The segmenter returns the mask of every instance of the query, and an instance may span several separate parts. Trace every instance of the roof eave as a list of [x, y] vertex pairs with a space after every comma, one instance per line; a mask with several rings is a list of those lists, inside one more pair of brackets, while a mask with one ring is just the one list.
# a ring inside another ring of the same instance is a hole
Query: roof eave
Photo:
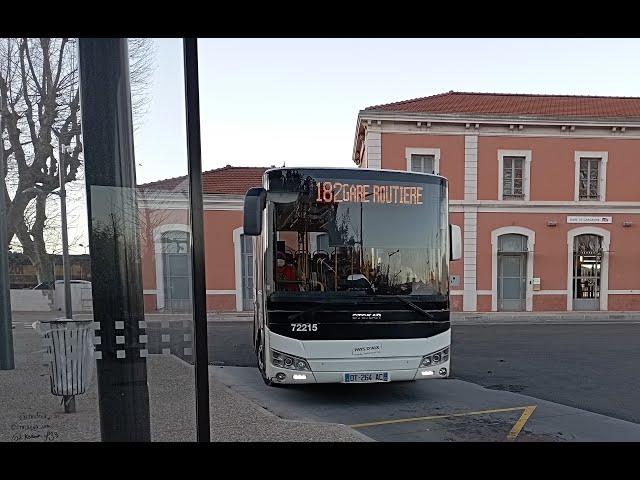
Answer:
[[387, 111], [361, 110], [358, 115], [358, 123], [368, 119], [403, 121], [432, 121], [464, 123], [483, 123], [506, 124], [512, 123], [546, 125], [577, 125], [600, 126], [640, 126], [640, 117], [587, 117], [553, 116], [513, 115], [490, 115], [452, 114], [421, 112]]

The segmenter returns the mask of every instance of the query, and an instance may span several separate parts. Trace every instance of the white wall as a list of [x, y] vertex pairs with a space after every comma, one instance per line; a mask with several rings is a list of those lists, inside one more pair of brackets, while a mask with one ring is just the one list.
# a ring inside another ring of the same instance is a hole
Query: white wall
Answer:
[[[71, 297], [72, 309], [73, 313], [88, 312], [92, 311], [92, 296], [91, 283], [87, 282], [85, 283], [71, 283]], [[54, 305], [56, 310], [65, 311], [64, 284], [57, 280], [55, 291], [55, 301]]]
[[12, 311], [51, 311], [53, 308], [53, 296], [52, 292], [45, 290], [17, 289], [13, 289], [10, 291], [11, 299], [11, 307]]

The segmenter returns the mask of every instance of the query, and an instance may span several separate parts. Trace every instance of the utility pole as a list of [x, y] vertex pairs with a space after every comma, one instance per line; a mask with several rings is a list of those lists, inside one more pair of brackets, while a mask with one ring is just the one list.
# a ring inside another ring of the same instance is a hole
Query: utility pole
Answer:
[[[5, 243], [7, 239], [7, 227], [6, 223], [7, 211], [5, 193], [5, 185], [3, 182], [0, 194], [0, 237], [3, 247], [0, 251], [0, 370], [11, 370], [15, 368], [14, 357], [12, 329], [12, 321], [10, 295], [10, 288], [8, 268], [8, 250]], [[0, 93], [0, 179], [5, 183], [5, 175], [4, 142], [2, 139], [2, 133], [4, 129], [4, 125], [2, 113], [5, 100]]]
[[65, 299], [65, 315], [67, 319], [72, 319], [72, 304], [71, 300], [70, 271], [69, 251], [68, 240], [66, 202], [66, 195], [65, 182], [66, 170], [65, 157], [66, 151], [62, 141], [62, 137], [58, 136], [59, 152], [59, 177], [60, 187], [61, 217], [63, 260], [64, 293]]

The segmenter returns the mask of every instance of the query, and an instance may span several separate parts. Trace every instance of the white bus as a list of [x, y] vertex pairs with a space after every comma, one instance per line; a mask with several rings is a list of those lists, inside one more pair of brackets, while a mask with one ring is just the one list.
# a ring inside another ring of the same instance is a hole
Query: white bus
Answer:
[[265, 171], [262, 187], [248, 190], [244, 205], [244, 235], [254, 236], [254, 256], [255, 306], [253, 339], [260, 372], [266, 385], [317, 383], [366, 383], [445, 378], [450, 374], [450, 340], [449, 261], [461, 258], [460, 227], [448, 224], [448, 182], [442, 176], [386, 170], [319, 168], [275, 168]]

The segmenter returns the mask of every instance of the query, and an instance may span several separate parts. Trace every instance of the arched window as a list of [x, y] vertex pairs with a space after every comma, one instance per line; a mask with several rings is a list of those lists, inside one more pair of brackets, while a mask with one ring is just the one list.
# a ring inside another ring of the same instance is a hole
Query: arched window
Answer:
[[191, 266], [189, 234], [183, 231], [169, 231], [162, 234], [161, 238], [163, 270], [164, 300], [165, 309], [171, 311], [191, 311]]
[[501, 253], [503, 252], [520, 253], [526, 252], [527, 248], [527, 238], [525, 235], [517, 234], [504, 234], [499, 237], [498, 252]]
[[527, 236], [519, 234], [503, 234], [498, 237], [497, 287], [498, 303], [498, 310], [505, 311], [524, 311], [526, 307], [527, 283]]

